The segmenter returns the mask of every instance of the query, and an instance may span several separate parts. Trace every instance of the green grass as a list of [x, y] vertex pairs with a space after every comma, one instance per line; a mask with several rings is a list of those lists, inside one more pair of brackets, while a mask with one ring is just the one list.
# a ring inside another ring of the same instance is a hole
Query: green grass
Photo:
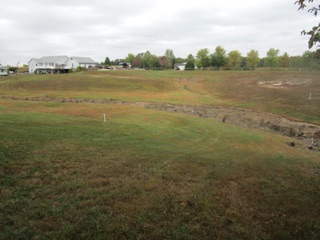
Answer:
[[[59, 104], [0, 100], [0, 172], [1, 192], [0, 217], [1, 239], [318, 239], [320, 230], [319, 219], [320, 167], [317, 155], [286, 146], [287, 138], [260, 131], [247, 130], [201, 118], [124, 106], [81, 104]], [[107, 113], [108, 123], [103, 123], [103, 112]]]
[[[292, 139], [262, 131], [244, 129], [203, 118], [140, 108], [125, 105], [45, 102], [6, 100], [0, 99], [0, 239], [320, 239], [320, 224], [320, 177], [319, 153], [286, 146]], [[106, 99], [171, 103], [194, 105], [222, 105], [249, 108], [270, 112], [307, 122], [320, 123], [319, 95], [320, 75], [314, 72], [222, 71], [107, 71], [54, 75], [30, 75], [12, 76], [0, 79], [0, 96]], [[262, 87], [259, 82], [267, 83], [284, 79], [312, 80], [307, 84], [286, 86], [278, 89]], [[312, 100], [306, 100], [310, 92], [314, 95]], [[107, 117], [107, 124], [103, 123], [103, 112]]]

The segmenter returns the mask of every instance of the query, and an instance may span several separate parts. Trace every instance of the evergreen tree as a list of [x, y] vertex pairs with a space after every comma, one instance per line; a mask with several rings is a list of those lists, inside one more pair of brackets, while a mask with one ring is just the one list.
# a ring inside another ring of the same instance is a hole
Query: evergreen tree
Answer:
[[107, 57], [106, 56], [104, 63], [105, 66], [110, 66], [111, 62], [109, 58]]

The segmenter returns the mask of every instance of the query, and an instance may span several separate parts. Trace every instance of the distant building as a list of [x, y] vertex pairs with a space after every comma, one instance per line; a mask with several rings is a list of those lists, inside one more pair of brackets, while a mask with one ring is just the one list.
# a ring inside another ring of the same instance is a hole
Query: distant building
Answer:
[[71, 57], [68, 63], [68, 67], [69, 66], [73, 69], [77, 69], [75, 68], [80, 67], [89, 68], [94, 67], [99, 63], [97, 62], [88, 57]]
[[198, 68], [195, 66], [193, 67], [195, 68], [190, 68], [190, 65], [189, 68], [186, 69], [187, 63], [187, 62], [184, 63], [178, 63], [174, 64], [174, 69], [177, 70], [182, 70], [180, 71], [189, 70], [194, 70]]
[[0, 76], [8, 76], [8, 68], [4, 66], [0, 65]]
[[187, 63], [178, 63], [174, 64], [174, 69], [183, 71], [184, 69], [185, 71], [185, 67]]
[[80, 66], [81, 67], [83, 67], [88, 68], [96, 65], [98, 63], [87, 57], [72, 57], [70, 58], [66, 56], [46, 56], [38, 59], [34, 58], [33, 58], [28, 62], [29, 66], [29, 73], [41, 74], [50, 73], [65, 73], [69, 72], [70, 69], [75, 69]]
[[29, 66], [29, 73], [43, 74], [46, 73], [59, 73], [68, 72], [70, 68], [67, 66], [69, 59], [67, 56], [46, 56], [38, 59], [34, 58], [33, 58], [28, 62]]

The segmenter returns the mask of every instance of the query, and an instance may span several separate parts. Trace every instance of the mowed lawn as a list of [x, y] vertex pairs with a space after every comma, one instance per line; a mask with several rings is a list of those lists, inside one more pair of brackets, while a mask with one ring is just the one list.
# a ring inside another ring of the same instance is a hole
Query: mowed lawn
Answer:
[[[144, 109], [122, 105], [60, 103], [52, 102], [35, 102], [0, 99], [0, 180], [1, 184], [0, 225], [0, 239], [320, 239], [320, 172], [319, 153], [295, 148], [288, 146], [289, 138], [258, 130], [248, 130], [206, 119], [179, 114]], [[93, 99], [111, 98], [127, 100], [175, 102], [189, 104], [217, 104], [244, 105], [262, 110], [270, 107], [261, 100], [251, 102], [247, 96], [230, 97], [231, 92], [237, 93], [237, 87], [226, 89], [228, 81], [235, 81], [232, 74], [243, 79], [249, 73], [217, 73], [216, 80], [206, 72], [192, 72], [189, 79], [180, 72], [125, 72], [83, 73], [82, 83], [76, 75], [20, 76], [0, 81], [0, 96], [77, 98], [82, 97]], [[294, 116], [301, 119], [306, 116], [317, 123], [317, 117], [306, 111]], [[141, 87], [130, 82], [124, 91], [129, 75], [134, 83], [141, 82]], [[261, 96], [268, 100], [269, 93], [261, 90]], [[110, 80], [104, 74], [110, 74], [115, 78]], [[282, 112], [285, 107], [280, 107], [273, 110]], [[107, 123], [102, 120], [105, 112]], [[307, 73], [312, 75], [316, 80], [317, 74]], [[285, 114], [294, 113], [289, 109]], [[289, 94], [290, 85], [285, 91]], [[153, 99], [153, 92], [158, 97]], [[318, 110], [316, 105], [311, 107]], [[118, 80], [121, 84], [116, 86]]]

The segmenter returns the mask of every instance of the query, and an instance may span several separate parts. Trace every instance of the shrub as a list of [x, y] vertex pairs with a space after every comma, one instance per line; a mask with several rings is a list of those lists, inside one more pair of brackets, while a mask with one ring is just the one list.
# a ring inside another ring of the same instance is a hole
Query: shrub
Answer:
[[88, 70], [84, 67], [79, 66], [76, 68], [76, 72], [79, 72], [86, 71]]
[[194, 62], [190, 61], [188, 61], [185, 66], [185, 70], [194, 70], [195, 68]]

